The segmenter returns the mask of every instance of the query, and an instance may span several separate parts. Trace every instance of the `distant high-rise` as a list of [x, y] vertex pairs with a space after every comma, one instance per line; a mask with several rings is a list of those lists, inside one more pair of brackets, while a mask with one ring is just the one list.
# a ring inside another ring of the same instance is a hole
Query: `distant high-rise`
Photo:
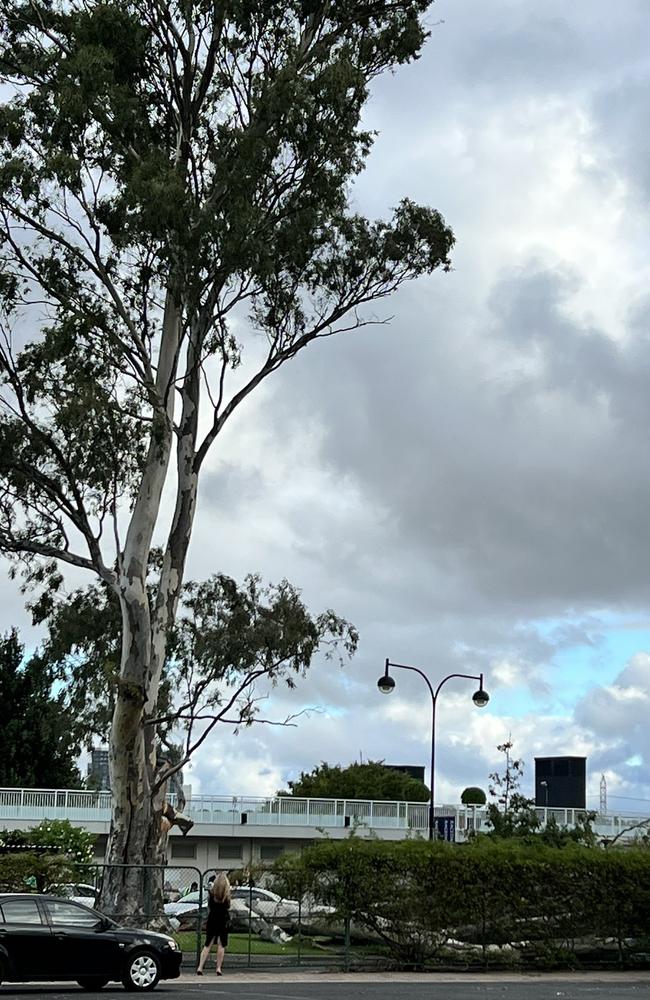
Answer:
[[91, 759], [88, 765], [88, 777], [89, 785], [98, 790], [106, 791], [110, 790], [109, 761], [109, 754], [108, 749], [94, 748], [91, 752]]
[[535, 757], [535, 804], [539, 807], [571, 808], [586, 809], [586, 757], [562, 756], [558, 757]]

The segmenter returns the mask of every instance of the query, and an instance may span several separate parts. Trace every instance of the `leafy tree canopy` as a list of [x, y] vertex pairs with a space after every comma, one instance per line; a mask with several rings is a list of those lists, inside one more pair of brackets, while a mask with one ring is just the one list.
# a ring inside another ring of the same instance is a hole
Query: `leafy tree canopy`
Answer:
[[7, 787], [52, 788], [80, 788], [81, 777], [76, 765], [80, 750], [81, 734], [76, 716], [67, 703], [65, 694], [55, 682], [56, 673], [36, 658], [26, 658], [15, 629], [0, 638], [0, 702], [4, 707], [3, 723], [0, 727], [0, 785]]
[[37, 891], [42, 892], [57, 891], [57, 887], [72, 881], [89, 881], [87, 865], [93, 858], [93, 846], [97, 837], [83, 829], [75, 827], [67, 820], [45, 820], [33, 829], [0, 831], [0, 891], [15, 892]]
[[387, 800], [422, 802], [428, 801], [430, 793], [427, 787], [421, 782], [407, 774], [385, 766], [383, 761], [369, 761], [365, 763], [354, 763], [346, 767], [323, 762], [310, 772], [301, 772], [300, 777], [294, 781], [287, 781], [291, 793], [282, 790], [279, 794], [309, 797]]
[[[0, 439], [0, 548], [23, 557], [48, 556], [91, 569], [116, 586], [114, 561], [120, 554], [118, 511], [132, 509], [148, 476], [146, 504], [152, 504], [152, 479], [164, 475], [174, 430], [177, 434], [179, 474], [174, 561], [179, 559], [180, 532], [187, 539], [198, 473], [213, 442], [250, 391], [313, 340], [369, 322], [354, 310], [391, 294], [403, 281], [448, 265], [453, 236], [438, 212], [403, 198], [389, 218], [371, 222], [348, 208], [349, 183], [361, 171], [374, 136], [360, 124], [370, 84], [381, 72], [417, 58], [427, 34], [421, 22], [429, 0], [319, 2], [260, 0], [254, 3], [150, 0], [6, 0], [0, 13], [0, 79], [8, 96], [0, 108], [0, 383], [4, 383]], [[26, 313], [38, 334], [19, 352]], [[253, 366], [231, 383], [228, 377], [244, 360]], [[207, 416], [200, 434], [198, 408]]]
[[[265, 587], [258, 576], [249, 575], [241, 586], [229, 577], [218, 574], [201, 583], [189, 582], [184, 585], [179, 613], [169, 638], [156, 719], [151, 722], [173, 768], [180, 770], [218, 722], [237, 727], [261, 720], [261, 706], [270, 689], [280, 681], [292, 688], [319, 651], [326, 658], [355, 652], [358, 636], [353, 626], [330, 610], [310, 615], [297, 589], [286, 581]], [[121, 638], [119, 605], [111, 589], [101, 584], [74, 591], [68, 597], [48, 590], [31, 606], [35, 624], [45, 624], [48, 632], [36, 658], [39, 664], [64, 683], [66, 704], [91, 742], [93, 737], [104, 740], [110, 723], [119, 671]]]

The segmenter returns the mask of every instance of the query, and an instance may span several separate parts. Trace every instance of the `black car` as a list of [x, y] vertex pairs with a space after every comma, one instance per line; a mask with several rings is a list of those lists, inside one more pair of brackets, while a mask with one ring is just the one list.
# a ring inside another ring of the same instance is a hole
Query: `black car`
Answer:
[[173, 979], [180, 975], [182, 954], [173, 938], [159, 933], [122, 927], [89, 907], [56, 896], [29, 894], [0, 894], [0, 982], [75, 980], [83, 989], [98, 990], [111, 981], [121, 981], [126, 989], [132, 991], [151, 991], [161, 979]]

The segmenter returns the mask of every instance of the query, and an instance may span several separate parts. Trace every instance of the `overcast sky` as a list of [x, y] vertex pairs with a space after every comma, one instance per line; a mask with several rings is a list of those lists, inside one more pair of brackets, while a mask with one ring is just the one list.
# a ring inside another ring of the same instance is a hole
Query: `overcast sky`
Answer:
[[[263, 727], [215, 736], [186, 775], [197, 791], [222, 794], [269, 794], [321, 761], [346, 764], [360, 757], [424, 765], [429, 755], [430, 705], [423, 681], [402, 673], [390, 699], [376, 692], [384, 657], [420, 666], [435, 682], [449, 672], [484, 673], [492, 701], [482, 712], [471, 706], [472, 682], [449, 682], [439, 702], [437, 801], [454, 802], [467, 784], [485, 786], [498, 758], [495, 747], [510, 734], [526, 764], [525, 790], [530, 791], [536, 754], [587, 755], [589, 803], [596, 806], [601, 772], [607, 773], [610, 812], [650, 811], [648, 697], [650, 686], [650, 391], [650, 257], [648, 250], [650, 175], [650, 6], [646, 0], [572, 0], [438, 0], [430, 14], [432, 34], [420, 62], [376, 83], [366, 123], [380, 132], [366, 170], [353, 191], [355, 208], [379, 217], [405, 195], [439, 209], [457, 234], [453, 271], [407, 286], [385, 307], [393, 322], [314, 346], [280, 372], [235, 418], [203, 483], [189, 572], [196, 579], [218, 570], [240, 578], [249, 571], [298, 584], [314, 612], [330, 606], [359, 626], [360, 652], [346, 667], [319, 661], [294, 693], [274, 691], [264, 713], [278, 717], [307, 705], [319, 709], [294, 729]], [[7, 582], [4, 623], [21, 622], [19, 590]]]

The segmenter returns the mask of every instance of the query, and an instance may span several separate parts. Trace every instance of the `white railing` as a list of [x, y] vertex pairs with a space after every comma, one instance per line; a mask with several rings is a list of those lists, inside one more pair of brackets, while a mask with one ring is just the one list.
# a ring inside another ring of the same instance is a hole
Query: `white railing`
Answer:
[[284, 796], [268, 798], [235, 797], [231, 799], [212, 796], [193, 796], [186, 806], [185, 812], [197, 823], [216, 823], [241, 825], [272, 826], [345, 827], [360, 824], [380, 828], [427, 829], [427, 804], [383, 801], [303, 798]]
[[[195, 795], [186, 803], [185, 812], [198, 824], [224, 828], [248, 826], [286, 828], [299, 826], [314, 828], [341, 828], [359, 825], [376, 829], [413, 831], [425, 834], [428, 828], [428, 804], [396, 801], [302, 798], [290, 796], [263, 797]], [[111, 793], [82, 790], [50, 790], [6, 788], [0, 790], [0, 827], [4, 820], [38, 822], [44, 819], [65, 819], [79, 823], [95, 821], [109, 823], [111, 813]], [[456, 825], [456, 840], [464, 840], [472, 830], [487, 831], [486, 812], [483, 807], [443, 805], [435, 807], [435, 817], [454, 817]], [[598, 815], [592, 827], [599, 836], [611, 838], [629, 830], [624, 839], [633, 838], [644, 816], [629, 816]], [[536, 808], [542, 827], [552, 817], [562, 826], [573, 826], [586, 812], [578, 809]]]
[[111, 808], [111, 792], [100, 792], [77, 790], [0, 789], [0, 819], [23, 819], [30, 820], [53, 819], [67, 819], [74, 821], [110, 820]]
[[[185, 811], [197, 824], [228, 826], [261, 826], [351, 827], [358, 825], [378, 828], [426, 830], [428, 822], [428, 804], [388, 801], [304, 798], [281, 796], [269, 798], [197, 795], [186, 804]], [[46, 819], [68, 819], [72, 821], [110, 821], [111, 792], [60, 790], [0, 789], [0, 822], [4, 819], [35, 821]]]

